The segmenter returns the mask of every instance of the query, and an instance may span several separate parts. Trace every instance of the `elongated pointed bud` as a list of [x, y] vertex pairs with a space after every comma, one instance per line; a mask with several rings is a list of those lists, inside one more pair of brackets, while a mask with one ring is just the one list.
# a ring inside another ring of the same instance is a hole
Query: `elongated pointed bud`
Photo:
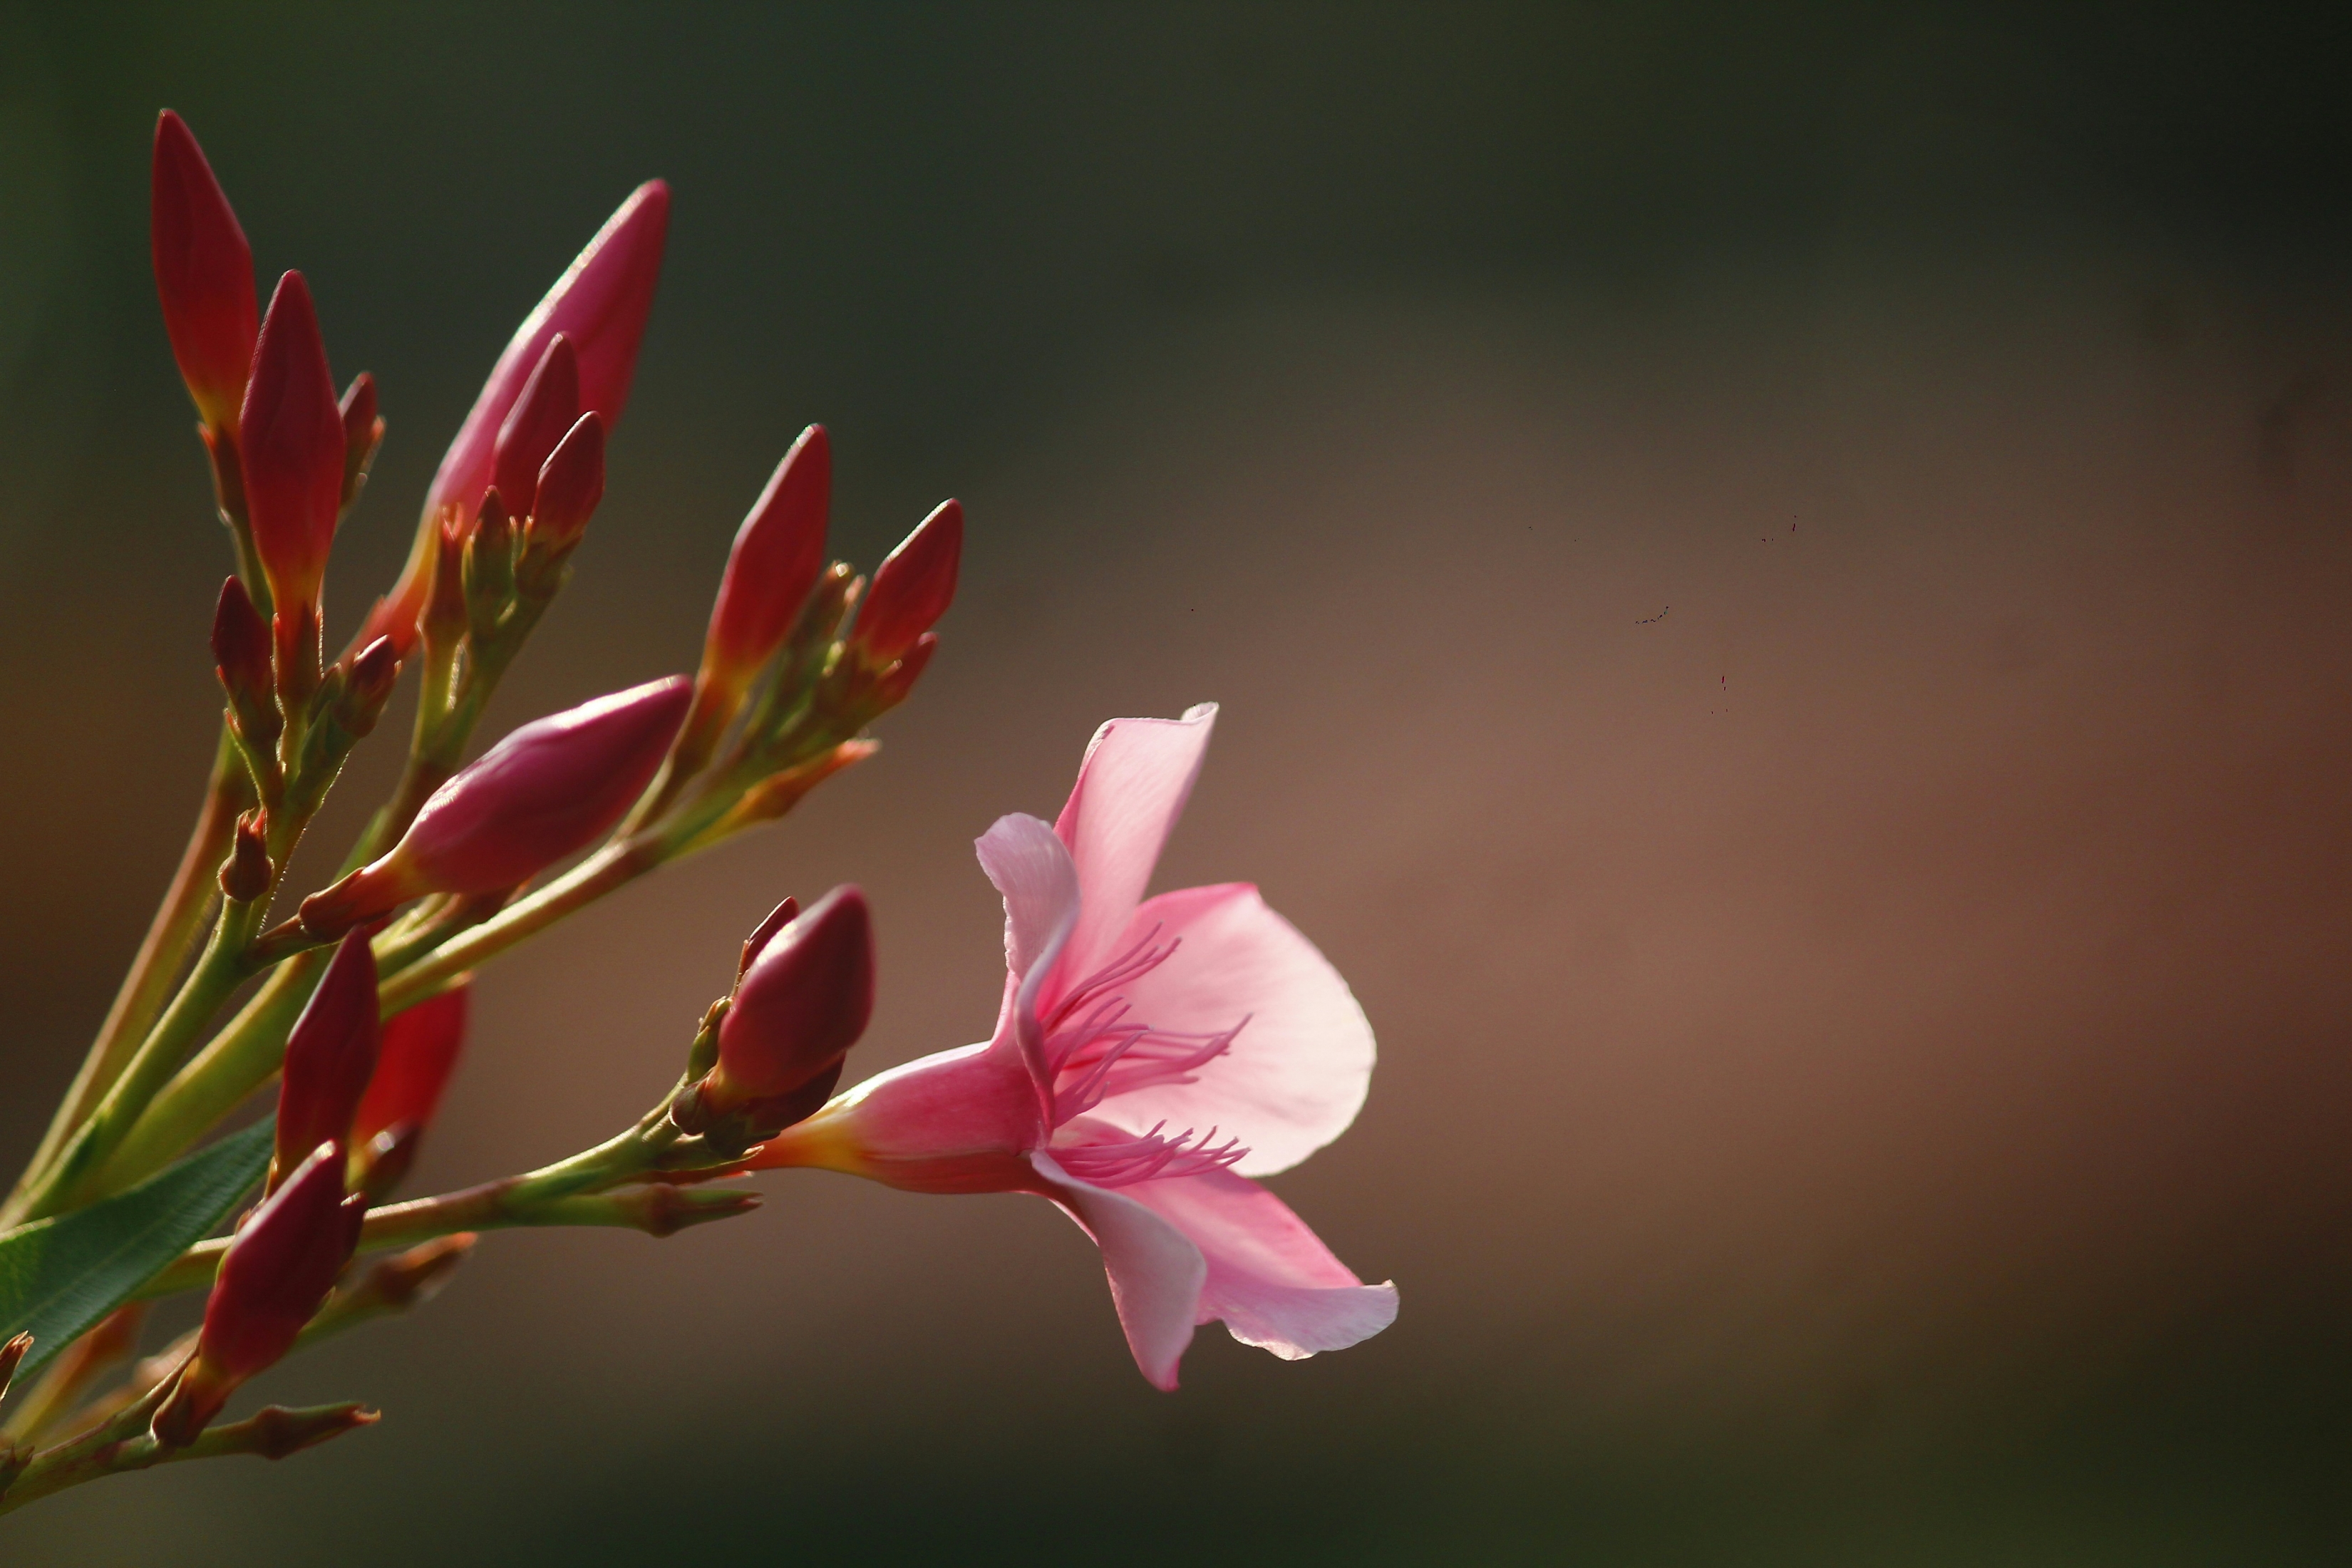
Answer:
[[463, 1047], [468, 1019], [470, 985], [459, 984], [399, 1014], [383, 1023], [376, 1067], [353, 1119], [352, 1132], [354, 1186], [364, 1184], [373, 1194], [380, 1195], [398, 1181], [415, 1157], [422, 1136], [431, 1126]]
[[343, 1194], [343, 1150], [323, 1143], [257, 1209], [230, 1242], [206, 1304], [195, 1355], [154, 1417], [152, 1433], [164, 1447], [176, 1447], [194, 1440], [242, 1383], [275, 1363], [291, 1346], [357, 1247], [365, 1200]]
[[[870, 915], [865, 897], [854, 884], [835, 888], [764, 941], [744, 971], [719, 1030], [719, 1063], [696, 1088], [700, 1117], [716, 1118], [744, 1110], [761, 1136], [814, 1112], [837, 1079], [844, 1057], [861, 1036], [870, 1016], [875, 984]], [[799, 1105], [796, 1092], [824, 1084], [813, 1103]]]
[[550, 342], [498, 432], [494, 444], [490, 480], [520, 515], [530, 512], [540, 469], [581, 416], [579, 368], [571, 340], [560, 331]]
[[308, 286], [299, 272], [285, 273], [273, 297], [254, 352], [252, 380], [246, 388], [238, 445], [246, 501], [255, 543], [279, 617], [302, 606], [315, 607], [344, 487], [346, 450], [343, 422]]
[[275, 743], [282, 724], [275, 701], [270, 629], [256, 609], [242, 582], [233, 574], [226, 580], [217, 601], [210, 640], [217, 675], [242, 737], [254, 751], [264, 752]]
[[358, 497], [383, 434], [384, 423], [378, 414], [378, 394], [371, 374], [362, 371], [344, 392], [340, 406], [345, 438], [345, 468], [340, 506], [347, 511]]
[[579, 540], [603, 496], [605, 483], [605, 431], [603, 417], [593, 411], [581, 416], [555, 447], [536, 476], [534, 510], [530, 522], [530, 543], [553, 552], [568, 552]]
[[151, 209], [152, 262], [167, 333], [180, 371], [206, 426], [234, 437], [254, 351], [258, 318], [251, 251], [236, 218], [191, 132], [177, 114], [166, 109], [159, 117], [153, 141]]
[[427, 513], [445, 504], [471, 501], [491, 479], [497, 436], [556, 334], [566, 336], [576, 356], [579, 409], [598, 411], [609, 425], [617, 422], [625, 403], [657, 279], [667, 234], [669, 197], [667, 184], [655, 180], [639, 187], [609, 219], [524, 321], [501, 355], [428, 490]]
[[[669, 188], [658, 179], [640, 186], [616, 211], [517, 330], [448, 450], [429, 489], [415, 542], [399, 585], [373, 611], [362, 637], [389, 634], [404, 649], [414, 641], [426, 591], [434, 531], [445, 516], [470, 508], [492, 479], [497, 436], [555, 334], [570, 339], [577, 360], [580, 410], [597, 412], [610, 431], [623, 413], [660, 268], [668, 217]], [[509, 496], [510, 505], [528, 505], [530, 497]]]
[[346, 680], [334, 709], [335, 722], [348, 735], [357, 740], [371, 733], [396, 686], [402, 662], [390, 638], [379, 637], [345, 661]]
[[312, 1150], [327, 1142], [347, 1147], [352, 1137], [355, 1112], [375, 1070], [379, 1054], [377, 974], [368, 932], [355, 930], [346, 935], [289, 1037], [278, 1102], [270, 1191]]
[[952, 499], [938, 507], [880, 565], [858, 611], [849, 643], [869, 668], [881, 668], [901, 658], [947, 612], [956, 591], [963, 530], [962, 508]]
[[613, 694], [520, 727], [441, 786], [426, 802], [401, 842], [385, 856], [302, 903], [302, 925], [317, 934], [336, 934], [425, 892], [485, 894], [512, 887], [593, 842], [618, 821], [656, 771], [686, 709], [692, 687], [685, 677], [671, 677]]
[[28, 1331], [17, 1333], [4, 1343], [0, 1343], [0, 1396], [5, 1395], [16, 1367], [35, 1344], [35, 1338]]
[[822, 426], [811, 425], [781, 461], [735, 537], [712, 611], [702, 665], [707, 677], [740, 687], [746, 685], [782, 643], [824, 568], [832, 467], [828, 435]]
[[257, 808], [240, 815], [235, 828], [230, 853], [220, 868], [217, 879], [224, 896], [232, 900], [248, 903], [267, 894], [271, 884], [271, 864], [267, 847], [265, 813]]

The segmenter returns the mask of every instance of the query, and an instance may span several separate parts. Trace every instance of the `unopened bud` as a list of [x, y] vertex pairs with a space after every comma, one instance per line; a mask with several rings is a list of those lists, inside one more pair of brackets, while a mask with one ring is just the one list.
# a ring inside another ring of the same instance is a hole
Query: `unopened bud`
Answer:
[[344, 486], [346, 461], [344, 427], [310, 292], [299, 271], [283, 276], [262, 323], [239, 419], [238, 447], [247, 516], [277, 614], [283, 616], [299, 605], [315, 610]]
[[464, 574], [466, 531], [454, 517], [441, 522], [435, 538], [430, 592], [422, 623], [423, 634], [439, 647], [454, 647], [467, 629], [468, 621]]
[[688, 679], [673, 676], [614, 694], [520, 727], [434, 792], [394, 850], [303, 902], [300, 921], [313, 934], [335, 934], [425, 892], [485, 894], [513, 887], [591, 843], [618, 822], [657, 770], [691, 696]]
[[551, 337], [499, 427], [494, 443], [490, 482], [518, 512], [527, 514], [535, 510], [533, 498], [542, 465], [581, 415], [579, 364], [573, 343], [561, 331]]
[[346, 935], [289, 1037], [278, 1100], [270, 1191], [311, 1151], [325, 1143], [349, 1146], [356, 1111], [376, 1067], [379, 1054], [378, 999], [376, 968], [368, 932], [358, 929]]
[[357, 1247], [365, 1199], [343, 1195], [343, 1152], [338, 1145], [320, 1145], [254, 1213], [230, 1241], [205, 1307], [195, 1354], [153, 1418], [152, 1434], [164, 1447], [184, 1447], [203, 1431], [239, 1384], [280, 1360], [317, 1309]]
[[836, 1079], [842, 1059], [864, 1031], [873, 1007], [874, 967], [869, 909], [859, 888], [839, 886], [764, 941], [742, 973], [719, 1031], [719, 1062], [698, 1086], [701, 1114], [717, 1118], [741, 1110], [762, 1135], [815, 1110], [814, 1103], [794, 1116], [780, 1102], [829, 1072]]
[[477, 525], [467, 543], [464, 560], [464, 588], [471, 634], [479, 643], [490, 640], [513, 595], [515, 531], [502, 493], [495, 487], [486, 490], [481, 500]]
[[395, 688], [400, 672], [400, 658], [391, 638], [380, 636], [347, 661], [348, 677], [335, 706], [336, 723], [354, 740], [371, 733]]
[[746, 684], [783, 642], [824, 572], [832, 469], [829, 438], [823, 426], [811, 425], [786, 454], [737, 532], [714, 605], [706, 640], [704, 669], [709, 676], [730, 675], [737, 685]]
[[166, 109], [159, 117], [153, 140], [151, 207], [152, 263], [168, 337], [180, 372], [207, 426], [233, 436], [253, 356], [258, 316], [250, 248], [232, 209], [190, 130], [177, 114]]
[[956, 591], [963, 530], [962, 509], [952, 499], [938, 507], [879, 566], [860, 609], [849, 643], [869, 668], [882, 668], [901, 658], [946, 613]]
[[267, 847], [265, 813], [257, 808], [239, 815], [234, 833], [231, 851], [220, 868], [218, 879], [224, 896], [233, 901], [250, 902], [268, 892], [272, 879], [271, 865]]
[[28, 1331], [20, 1331], [4, 1343], [0, 1343], [0, 1396], [5, 1395], [16, 1367], [35, 1343], [35, 1336]]
[[605, 434], [603, 417], [592, 411], [580, 416], [551, 452], [538, 473], [530, 531], [530, 543], [549, 552], [564, 552], [576, 545], [603, 495], [605, 484]]
[[275, 700], [270, 628], [256, 609], [242, 582], [233, 574], [226, 580], [218, 599], [210, 637], [217, 674], [240, 734], [254, 752], [265, 752], [275, 743], [282, 725]]
[[370, 373], [361, 372], [346, 390], [340, 404], [345, 440], [345, 468], [341, 498], [341, 508], [347, 511], [356, 500], [383, 435], [384, 422], [378, 415], [378, 396], [375, 384]]
[[463, 1047], [468, 1016], [470, 986], [460, 984], [383, 1022], [375, 1068], [352, 1120], [352, 1133], [354, 1185], [364, 1184], [372, 1195], [380, 1196], [396, 1185], [415, 1158], [424, 1132], [430, 1126]]

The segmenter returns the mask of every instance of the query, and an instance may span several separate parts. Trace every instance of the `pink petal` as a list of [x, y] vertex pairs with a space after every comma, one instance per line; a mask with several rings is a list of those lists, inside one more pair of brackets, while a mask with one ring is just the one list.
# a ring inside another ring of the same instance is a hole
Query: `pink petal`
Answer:
[[1223, 1320], [1234, 1338], [1289, 1361], [1349, 1347], [1385, 1330], [1395, 1319], [1399, 1300], [1393, 1283], [1365, 1287], [1286, 1205], [1259, 1184], [1223, 1171], [1140, 1183], [1120, 1192], [1178, 1228], [1202, 1253], [1208, 1266], [1197, 1321]]
[[1041, 820], [1020, 813], [1000, 818], [974, 846], [983, 868], [1003, 898], [1006, 912], [1005, 946], [1009, 973], [1019, 984], [1006, 997], [992, 1044], [1001, 1050], [1009, 1039], [1029, 1073], [1044, 1114], [1051, 1115], [1053, 1072], [1045, 1060], [1038, 1000], [1080, 914], [1079, 885], [1071, 856], [1062, 841]]
[[1015, 977], [1026, 977], [1042, 959], [1049, 963], [1080, 913], [1079, 881], [1072, 856], [1060, 838], [1043, 821], [1023, 813], [1003, 816], [975, 844], [976, 853], [991, 881], [1003, 897], [1006, 913], [1005, 947], [1008, 968]]
[[1373, 1032], [1343, 978], [1300, 932], [1265, 905], [1253, 885], [1225, 884], [1168, 892], [1143, 904], [1118, 942], [1131, 945], [1158, 924], [1160, 942], [1180, 944], [1165, 963], [1121, 988], [1136, 1016], [1158, 1031], [1209, 1035], [1249, 1019], [1227, 1051], [1194, 1071], [1192, 1082], [1147, 1085], [1104, 1100], [1091, 1114], [1135, 1133], [1157, 1124], [1237, 1137], [1250, 1151], [1234, 1169], [1244, 1175], [1265, 1175], [1288, 1168], [1338, 1137], [1352, 1122], [1365, 1098], [1375, 1057]]
[[910, 1191], [942, 1194], [1035, 1190], [1036, 1177], [1024, 1157], [1045, 1135], [1033, 1081], [1019, 1063], [981, 1044], [928, 1056], [876, 1076], [768, 1142], [746, 1163], [750, 1169], [811, 1167], [842, 1171]]
[[1183, 808], [1212, 732], [1217, 707], [1202, 703], [1178, 720], [1118, 719], [1103, 723], [1089, 744], [1076, 784], [1055, 825], [1055, 831], [1072, 851], [1085, 904], [1067, 952], [1066, 966], [1073, 974], [1086, 974], [1108, 959], [1140, 900], [1164, 842]]
[[1209, 1268], [1201, 1252], [1175, 1226], [1129, 1196], [1074, 1181], [1045, 1152], [1035, 1152], [1030, 1160], [1058, 1204], [1100, 1247], [1116, 1309], [1135, 1360], [1148, 1380], [1165, 1392], [1176, 1388], [1179, 1360], [1192, 1338]]

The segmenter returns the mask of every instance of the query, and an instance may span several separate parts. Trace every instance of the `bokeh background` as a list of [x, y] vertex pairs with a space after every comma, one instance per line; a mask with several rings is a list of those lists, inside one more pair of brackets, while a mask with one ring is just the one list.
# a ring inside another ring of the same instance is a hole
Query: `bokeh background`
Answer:
[[[1362, 1275], [1402, 1287], [1395, 1329], [1349, 1352], [1286, 1365], [1204, 1329], [1171, 1397], [1133, 1372], [1085, 1238], [1034, 1200], [926, 1200], [820, 1175], [775, 1180], [755, 1217], [660, 1243], [617, 1233], [497, 1237], [434, 1307], [278, 1372], [259, 1394], [380, 1402], [379, 1428], [286, 1465], [199, 1466], [77, 1492], [0, 1525], [9, 1563], [612, 1563], [774, 1554], [887, 1563], [2333, 1563], [2352, 1553], [2352, 137], [2341, 15], [2160, 7], [282, 5], [0, 7], [0, 1152], [28, 1150], [173, 861], [211, 743], [206, 619], [225, 557], [146, 271], [145, 151], [159, 105], [186, 113], [240, 211], [263, 272], [308, 271], [340, 375], [377, 374], [391, 434], [330, 586], [341, 626], [397, 565], [425, 480], [512, 323], [635, 181], [675, 183], [669, 263], [605, 502], [572, 587], [503, 692], [488, 729], [690, 663], [727, 538], [803, 422], [835, 432], [837, 548], [868, 563], [945, 494], [971, 506], [969, 571], [940, 662], [872, 762], [767, 836], [632, 889], [486, 974], [474, 1046], [421, 1174], [454, 1185], [581, 1147], [647, 1103], [766, 907], [856, 878], [877, 900], [885, 990], [862, 1068], [981, 1036], [995, 1004], [999, 915], [968, 844], [1000, 812], [1054, 810], [1095, 722], [1222, 700], [1219, 741], [1161, 880], [1255, 879], [1349, 975], [1382, 1038], [1372, 1097], [1353, 1133], [1276, 1185]], [[355, 768], [336, 839], [390, 773], [388, 753]]]

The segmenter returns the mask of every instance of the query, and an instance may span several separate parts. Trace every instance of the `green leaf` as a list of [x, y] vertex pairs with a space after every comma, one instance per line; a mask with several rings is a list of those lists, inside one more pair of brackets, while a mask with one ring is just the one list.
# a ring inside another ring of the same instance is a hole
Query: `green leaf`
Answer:
[[181, 1160], [132, 1189], [81, 1210], [27, 1225], [0, 1236], [0, 1340], [29, 1329], [37, 1338], [17, 1375], [28, 1375], [136, 1293], [146, 1281], [218, 1226], [264, 1175], [272, 1149], [273, 1121], [267, 1118]]

